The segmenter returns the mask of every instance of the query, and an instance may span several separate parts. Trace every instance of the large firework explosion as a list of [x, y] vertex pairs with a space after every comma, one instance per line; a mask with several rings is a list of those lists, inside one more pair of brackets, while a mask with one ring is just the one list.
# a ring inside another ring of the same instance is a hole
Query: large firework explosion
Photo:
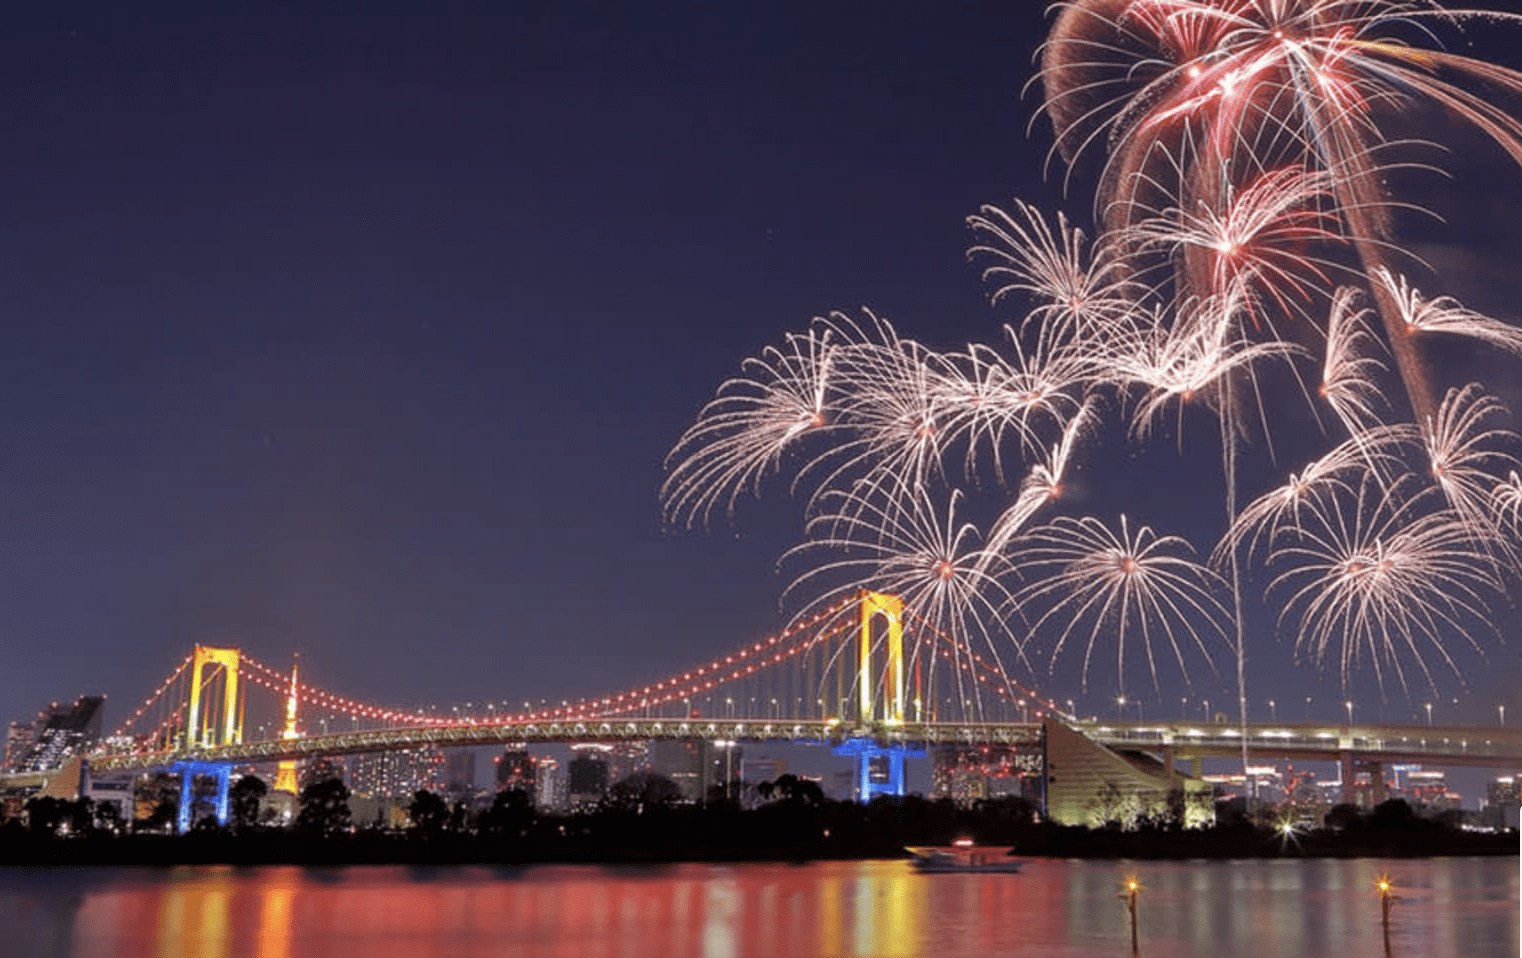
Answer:
[[[1026, 302], [999, 342], [944, 352], [904, 337], [884, 319], [831, 314], [744, 364], [671, 451], [663, 494], [668, 522], [707, 526], [775, 473], [786, 473], [808, 508], [804, 542], [785, 557], [802, 568], [786, 593], [803, 598], [800, 617], [857, 589], [898, 592], [934, 624], [931, 641], [1000, 662], [1050, 663], [1081, 647], [1085, 684], [1101, 644], [1114, 642], [1115, 687], [1138, 665], [1158, 687], [1160, 665], [1235, 655], [1240, 722], [1247, 721], [1243, 569], [1262, 565], [1300, 660], [1316, 667], [1335, 659], [1344, 685], [1366, 664], [1381, 685], [1462, 675], [1449, 646], [1468, 643], [1516, 571], [1520, 486], [1508, 411], [1478, 383], [1441, 391], [1421, 362], [1422, 341], [1444, 334], [1522, 355], [1522, 331], [1444, 297], [1425, 298], [1404, 274], [1421, 262], [1401, 249], [1397, 224], [1406, 201], [1388, 191], [1392, 170], [1413, 164], [1407, 145], [1384, 133], [1390, 115], [1419, 99], [1474, 127], [1522, 164], [1522, 126], [1503, 105], [1522, 96], [1522, 73], [1443, 49], [1438, 36], [1483, 19], [1522, 27], [1515, 14], [1449, 10], [1418, 0], [1080, 0], [1055, 4], [1035, 83], [1054, 135], [1051, 155], [1075, 170], [1095, 160], [1097, 237], [1021, 201], [968, 218], [993, 303]], [[1221, 441], [1226, 527], [1205, 559], [1186, 541], [1132, 520], [1060, 515], [1063, 478], [1106, 412], [1120, 418], [1139, 442], [1187, 413], [1216, 417]], [[1279, 476], [1241, 476], [1240, 437], [1268, 428], [1286, 402], [1309, 407], [1326, 428], [1329, 451]], [[999, 499], [987, 536], [956, 514], [973, 496]], [[1279, 485], [1238, 509], [1239, 488]]]

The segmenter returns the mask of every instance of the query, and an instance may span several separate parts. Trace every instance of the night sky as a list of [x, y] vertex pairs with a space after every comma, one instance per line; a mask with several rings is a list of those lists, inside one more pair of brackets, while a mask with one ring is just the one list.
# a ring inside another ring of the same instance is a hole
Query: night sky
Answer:
[[[1092, 181], [1077, 181], [1064, 201], [1059, 167], [1043, 176], [1050, 132], [1023, 91], [1045, 23], [1037, 2], [842, 1], [826, 3], [517, 3], [305, 5], [243, 13], [223, 5], [34, 4], [0, 35], [0, 293], [7, 341], [0, 353], [0, 713], [22, 719], [49, 700], [107, 691], [110, 727], [196, 644], [233, 645], [278, 668], [299, 651], [309, 681], [368, 702], [408, 705], [578, 697], [660, 677], [776, 631], [787, 619], [776, 558], [799, 538], [803, 516], [782, 482], [709, 534], [663, 529], [658, 493], [665, 453], [739, 361], [827, 310], [871, 307], [932, 347], [996, 340], [1012, 311], [991, 309], [967, 250], [966, 215], [1017, 196], [1088, 219]], [[1112, 429], [1075, 479], [1069, 508], [1113, 518], [1120, 510], [1209, 547], [1224, 510], [1214, 426], [1203, 420], [1139, 447]], [[1479, 152], [1423, 197], [1448, 218], [1419, 237], [1445, 280], [1420, 282], [1515, 320], [1519, 280], [1506, 247], [1522, 173]], [[1277, 696], [1284, 716], [1341, 714], [1339, 678], [1293, 663], [1291, 644], [1261, 615], [1252, 628], [1252, 707]], [[1461, 653], [1469, 684], [1445, 680], [1450, 718], [1488, 721], [1514, 691], [1521, 637], [1503, 606], [1485, 658]], [[1383, 703], [1362, 676], [1354, 690], [1363, 716], [1410, 719], [1432, 692], [1391, 690]], [[1227, 697], [1224, 678], [1201, 673], [1190, 690], [1169, 670], [1146, 707], [1175, 715], [1180, 695]], [[1493, 389], [1516, 402], [1516, 361], [1466, 355]], [[1044, 673], [1033, 680], [1060, 698], [1080, 695], [1075, 669]], [[1293, 440], [1276, 467], [1252, 449], [1265, 489], [1296, 459]], [[1115, 684], [1100, 674], [1085, 700], [1101, 709]]]

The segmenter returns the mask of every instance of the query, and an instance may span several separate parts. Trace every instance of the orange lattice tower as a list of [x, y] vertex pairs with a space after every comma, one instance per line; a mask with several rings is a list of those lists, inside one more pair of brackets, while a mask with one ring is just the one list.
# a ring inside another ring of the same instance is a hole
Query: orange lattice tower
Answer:
[[[299, 654], [293, 662], [291, 677], [285, 713], [285, 722], [281, 737], [284, 741], [300, 737], [297, 725]], [[289, 793], [293, 795], [298, 793], [297, 764], [293, 758], [279, 762], [273, 791]]]

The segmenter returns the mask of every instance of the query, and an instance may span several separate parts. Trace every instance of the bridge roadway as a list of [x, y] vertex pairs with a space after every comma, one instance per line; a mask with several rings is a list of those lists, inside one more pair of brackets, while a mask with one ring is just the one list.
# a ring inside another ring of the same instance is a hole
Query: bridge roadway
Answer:
[[[837, 745], [849, 740], [870, 740], [879, 746], [990, 745], [1036, 745], [1042, 740], [1039, 723], [919, 723], [852, 725], [829, 719], [752, 721], [736, 719], [608, 718], [551, 722], [467, 724], [339, 732], [170, 753], [95, 755], [89, 762], [95, 772], [164, 767], [178, 760], [247, 764], [424, 747], [435, 748], [516, 743], [614, 742], [698, 738], [747, 742], [784, 742]], [[1337, 761], [1351, 756], [1366, 761], [1427, 763], [1522, 770], [1522, 728], [1399, 726], [1302, 723], [1252, 723], [1246, 729], [1249, 753], [1266, 758]], [[1235, 725], [1189, 722], [1103, 722], [1088, 720], [1069, 724], [1109, 748], [1173, 754], [1175, 758], [1239, 757], [1243, 732]], [[0, 784], [20, 784], [13, 778]]]
[[[1269, 758], [1336, 761], [1349, 756], [1365, 761], [1432, 764], [1522, 770], [1522, 727], [1452, 727], [1301, 723], [1249, 723], [1246, 730], [1249, 753]], [[1153, 752], [1171, 751], [1176, 757], [1241, 757], [1242, 731], [1237, 725], [1183, 721], [1147, 722], [1115, 722], [1083, 721], [1072, 726], [1109, 748]]]

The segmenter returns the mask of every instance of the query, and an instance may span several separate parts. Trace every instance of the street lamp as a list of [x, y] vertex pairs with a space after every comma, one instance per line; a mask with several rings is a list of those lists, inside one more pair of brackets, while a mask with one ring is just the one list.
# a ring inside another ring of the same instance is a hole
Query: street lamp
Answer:
[[1353, 719], [1353, 704], [1350, 699], [1344, 703], [1347, 714], [1347, 721], [1349, 726], [1351, 726]]
[[1428, 702], [1424, 705], [1426, 713], [1427, 721], [1430, 728], [1433, 724], [1433, 716], [1432, 718], [1433, 703]]
[[1271, 714], [1271, 722], [1277, 723], [1276, 702], [1273, 698], [1268, 701]]
[[1499, 719], [1499, 723], [1503, 728], [1505, 724], [1505, 705], [1503, 704], [1497, 706]]
[[1180, 716], [1181, 720], [1186, 719], [1186, 714], [1188, 699], [1187, 695], [1181, 698]]

